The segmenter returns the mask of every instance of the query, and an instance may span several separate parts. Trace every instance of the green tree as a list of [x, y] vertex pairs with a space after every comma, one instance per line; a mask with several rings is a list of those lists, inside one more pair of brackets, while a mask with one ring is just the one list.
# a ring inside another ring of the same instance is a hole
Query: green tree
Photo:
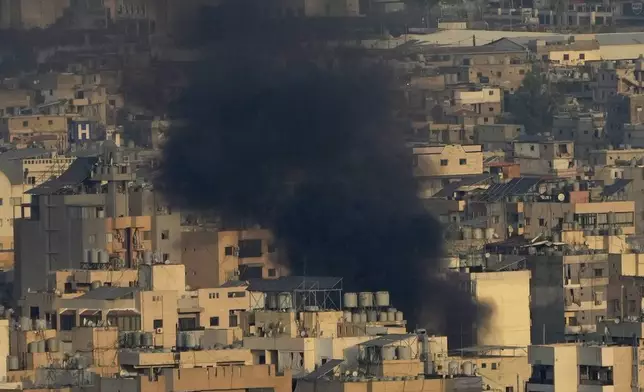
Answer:
[[521, 86], [509, 99], [508, 106], [509, 112], [515, 117], [516, 121], [524, 126], [528, 134], [536, 134], [542, 132], [550, 132], [554, 113], [557, 107], [555, 95], [548, 85], [543, 75], [536, 71], [532, 71], [526, 74]]

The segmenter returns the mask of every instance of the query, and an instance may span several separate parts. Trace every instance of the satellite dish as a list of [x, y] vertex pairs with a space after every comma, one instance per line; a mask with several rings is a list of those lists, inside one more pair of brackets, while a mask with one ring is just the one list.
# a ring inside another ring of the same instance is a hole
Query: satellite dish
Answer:
[[561, 202], [563, 202], [565, 199], [565, 195], [562, 193], [561, 193], [557, 195], [557, 200]]
[[620, 318], [615, 318], [614, 321], [615, 324], [619, 324], [621, 322]]

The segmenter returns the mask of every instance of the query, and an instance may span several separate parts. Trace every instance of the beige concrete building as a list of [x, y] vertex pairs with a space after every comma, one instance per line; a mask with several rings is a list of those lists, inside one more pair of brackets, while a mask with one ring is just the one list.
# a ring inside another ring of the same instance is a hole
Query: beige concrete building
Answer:
[[450, 180], [483, 173], [483, 155], [481, 145], [445, 145], [441, 146], [413, 147], [414, 161], [414, 175], [420, 179], [421, 184], [420, 197], [425, 198], [430, 197], [444, 187]]
[[607, 148], [609, 144], [608, 136], [605, 131], [605, 117], [603, 112], [567, 112], [553, 116], [552, 134], [555, 139], [565, 141], [574, 141], [575, 158], [581, 160], [587, 160], [590, 151]]
[[600, 48], [599, 42], [595, 40], [586, 40], [574, 41], [574, 39], [570, 41], [558, 42], [549, 42], [542, 40], [537, 40], [530, 42], [529, 47], [537, 56], [541, 60], [555, 66], [569, 66], [582, 65], [589, 61], [596, 61], [601, 59]]
[[221, 285], [230, 280], [245, 280], [249, 278], [264, 278], [269, 279], [287, 275], [287, 270], [280, 261], [279, 253], [272, 234], [269, 230], [261, 229], [246, 229], [248, 230], [198, 231], [185, 231], [181, 233], [182, 259], [187, 271], [187, 284], [193, 288], [215, 287]]
[[571, 141], [563, 141], [555, 140], [551, 137], [524, 137], [519, 139], [514, 142], [514, 162], [519, 163], [521, 168], [521, 173], [525, 175], [552, 176], [566, 178], [575, 178], [577, 171], [574, 158], [575, 144]]
[[528, 352], [529, 360], [532, 367], [532, 375], [527, 384], [526, 392], [570, 391], [613, 390], [631, 390], [634, 377], [633, 347], [607, 346], [579, 343], [567, 343], [542, 346], [531, 346]]
[[107, 392], [117, 392], [125, 390], [135, 392], [184, 392], [217, 390], [226, 391], [255, 390], [268, 389], [277, 392], [291, 392], [292, 376], [290, 372], [277, 372], [276, 366], [268, 365], [231, 366], [202, 367], [175, 369], [163, 369], [154, 377], [126, 377], [100, 378], [100, 390]]
[[482, 272], [469, 274], [473, 288], [472, 292], [477, 301], [488, 306], [490, 310], [490, 315], [485, 325], [477, 326], [477, 346], [502, 346], [525, 347], [529, 346], [531, 341], [530, 294], [530, 271], [503, 271], [501, 272]]
[[29, 147], [34, 144], [44, 146], [48, 148], [62, 153], [67, 150], [68, 142], [68, 118], [64, 116], [31, 116], [4, 117], [0, 122], [0, 135], [4, 140], [21, 148]]

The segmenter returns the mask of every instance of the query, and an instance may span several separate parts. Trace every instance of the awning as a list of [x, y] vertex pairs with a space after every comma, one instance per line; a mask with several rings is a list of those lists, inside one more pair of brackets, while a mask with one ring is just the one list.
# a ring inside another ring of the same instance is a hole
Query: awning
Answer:
[[123, 317], [140, 316], [140, 314], [138, 311], [131, 309], [121, 309], [119, 310], [111, 310], [107, 313], [107, 317]]
[[76, 309], [65, 309], [59, 313], [59, 315], [64, 316], [68, 316], [75, 315], [77, 311]]
[[185, 307], [183, 308], [178, 308], [178, 313], [182, 314], [193, 313], [200, 313], [204, 311], [204, 308], [202, 307]]
[[101, 310], [95, 309], [85, 309], [87, 310], [83, 310], [80, 314], [81, 317], [90, 317], [95, 316], [101, 313]]

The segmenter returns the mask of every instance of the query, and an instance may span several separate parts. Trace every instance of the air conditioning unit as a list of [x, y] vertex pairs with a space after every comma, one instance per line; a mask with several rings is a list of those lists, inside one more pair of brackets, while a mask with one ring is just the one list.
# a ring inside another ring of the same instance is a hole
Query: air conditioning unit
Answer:
[[155, 332], [157, 333], [155, 334], [162, 334], [163, 332], [163, 328], [156, 328]]

